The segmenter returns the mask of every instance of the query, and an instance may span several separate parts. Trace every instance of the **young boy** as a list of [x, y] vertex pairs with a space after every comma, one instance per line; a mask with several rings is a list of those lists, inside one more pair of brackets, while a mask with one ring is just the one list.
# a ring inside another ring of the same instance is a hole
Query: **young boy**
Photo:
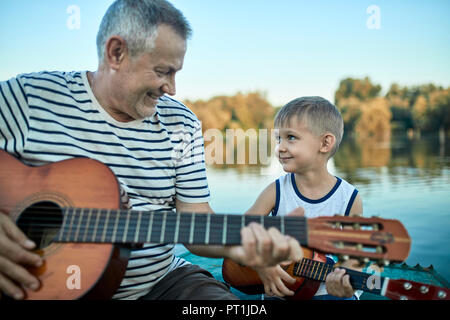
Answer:
[[[275, 131], [277, 142], [275, 152], [286, 174], [268, 186], [259, 196], [254, 204], [245, 214], [252, 214], [281, 216], [290, 213], [296, 208], [301, 206], [304, 210], [304, 215], [309, 218], [321, 216], [332, 216], [336, 214], [349, 215], [362, 215], [363, 211], [361, 198], [356, 189], [346, 181], [330, 174], [327, 169], [327, 162], [337, 151], [343, 136], [344, 126], [341, 115], [335, 106], [327, 100], [320, 97], [303, 97], [291, 101], [280, 110], [275, 119]], [[344, 275], [345, 270], [339, 269], [327, 276], [326, 283], [322, 283], [315, 297], [319, 299], [354, 298], [354, 291], [350, 284], [348, 275]], [[294, 279], [279, 266], [256, 270], [264, 284], [266, 294], [270, 296], [277, 296], [281, 297], [295, 294], [282, 282], [295, 283]], [[347, 266], [355, 262], [348, 261]]]

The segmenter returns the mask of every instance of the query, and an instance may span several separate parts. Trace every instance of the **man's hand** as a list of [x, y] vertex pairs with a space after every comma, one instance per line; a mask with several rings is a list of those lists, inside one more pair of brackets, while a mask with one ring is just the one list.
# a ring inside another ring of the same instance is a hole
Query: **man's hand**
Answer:
[[25, 236], [22, 232], [6, 214], [0, 212], [0, 291], [16, 299], [23, 299], [24, 293], [21, 286], [34, 290], [38, 289], [40, 285], [38, 279], [28, 272], [22, 265], [26, 265], [38, 267], [42, 265], [43, 261], [40, 256], [30, 251], [35, 248], [35, 244]]
[[[283, 261], [298, 261], [302, 259], [303, 253], [298, 241], [291, 237], [282, 235], [278, 229], [274, 228], [266, 229], [257, 223], [252, 223], [241, 229], [241, 245], [235, 246], [216, 246], [192, 245], [186, 246], [192, 253], [201, 256], [215, 258], [229, 258], [241, 264], [252, 267], [271, 267]], [[176, 206], [178, 212], [214, 213], [208, 203], [188, 204], [177, 199]]]
[[271, 228], [267, 230], [257, 223], [251, 223], [241, 230], [242, 245], [229, 247], [228, 257], [239, 263], [253, 268], [270, 267], [275, 265], [283, 261], [300, 261], [303, 257], [303, 252], [297, 240], [289, 236], [282, 235], [279, 230], [275, 228]]

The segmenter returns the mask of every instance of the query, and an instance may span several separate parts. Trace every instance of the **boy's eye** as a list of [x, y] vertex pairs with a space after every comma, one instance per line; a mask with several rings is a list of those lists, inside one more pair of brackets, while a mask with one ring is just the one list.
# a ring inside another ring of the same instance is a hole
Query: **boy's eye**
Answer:
[[295, 140], [296, 138], [296, 137], [292, 135], [288, 135], [287, 138], [287, 140]]

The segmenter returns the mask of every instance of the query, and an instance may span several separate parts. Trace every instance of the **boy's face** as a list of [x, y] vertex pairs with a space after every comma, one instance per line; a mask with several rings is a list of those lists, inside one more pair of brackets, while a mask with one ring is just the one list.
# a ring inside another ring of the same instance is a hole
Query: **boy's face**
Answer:
[[275, 152], [285, 172], [295, 172], [299, 173], [304, 172], [309, 169], [313, 169], [319, 165], [320, 163], [319, 159], [321, 154], [320, 150], [322, 143], [322, 138], [316, 135], [309, 129], [306, 121], [293, 118], [288, 123], [281, 127], [275, 128], [275, 132], [277, 144], [275, 148]]

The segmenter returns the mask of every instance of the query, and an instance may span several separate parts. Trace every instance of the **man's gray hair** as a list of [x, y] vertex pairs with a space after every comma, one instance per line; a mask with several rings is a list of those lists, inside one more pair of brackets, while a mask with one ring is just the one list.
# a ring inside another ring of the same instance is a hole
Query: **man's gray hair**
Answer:
[[344, 123], [340, 113], [336, 106], [324, 98], [316, 96], [310, 97], [302, 97], [293, 100], [284, 106], [282, 108], [277, 114], [275, 118], [275, 127], [281, 127], [289, 124], [290, 121], [295, 117], [301, 121], [306, 121], [308, 128], [315, 134], [319, 136], [328, 132], [333, 134], [336, 139], [335, 145], [329, 156], [330, 159], [338, 150], [344, 134]]
[[192, 33], [192, 29], [183, 14], [171, 4], [164, 0], [116, 0], [109, 8], [103, 18], [97, 36], [97, 50], [100, 64], [104, 59], [105, 45], [108, 39], [112, 36], [120, 36], [126, 41], [128, 50], [131, 57], [135, 57], [145, 52], [149, 52], [153, 49], [156, 36], [156, 30], [159, 25], [164, 24], [171, 26], [176, 33], [185, 40], [189, 39]]

